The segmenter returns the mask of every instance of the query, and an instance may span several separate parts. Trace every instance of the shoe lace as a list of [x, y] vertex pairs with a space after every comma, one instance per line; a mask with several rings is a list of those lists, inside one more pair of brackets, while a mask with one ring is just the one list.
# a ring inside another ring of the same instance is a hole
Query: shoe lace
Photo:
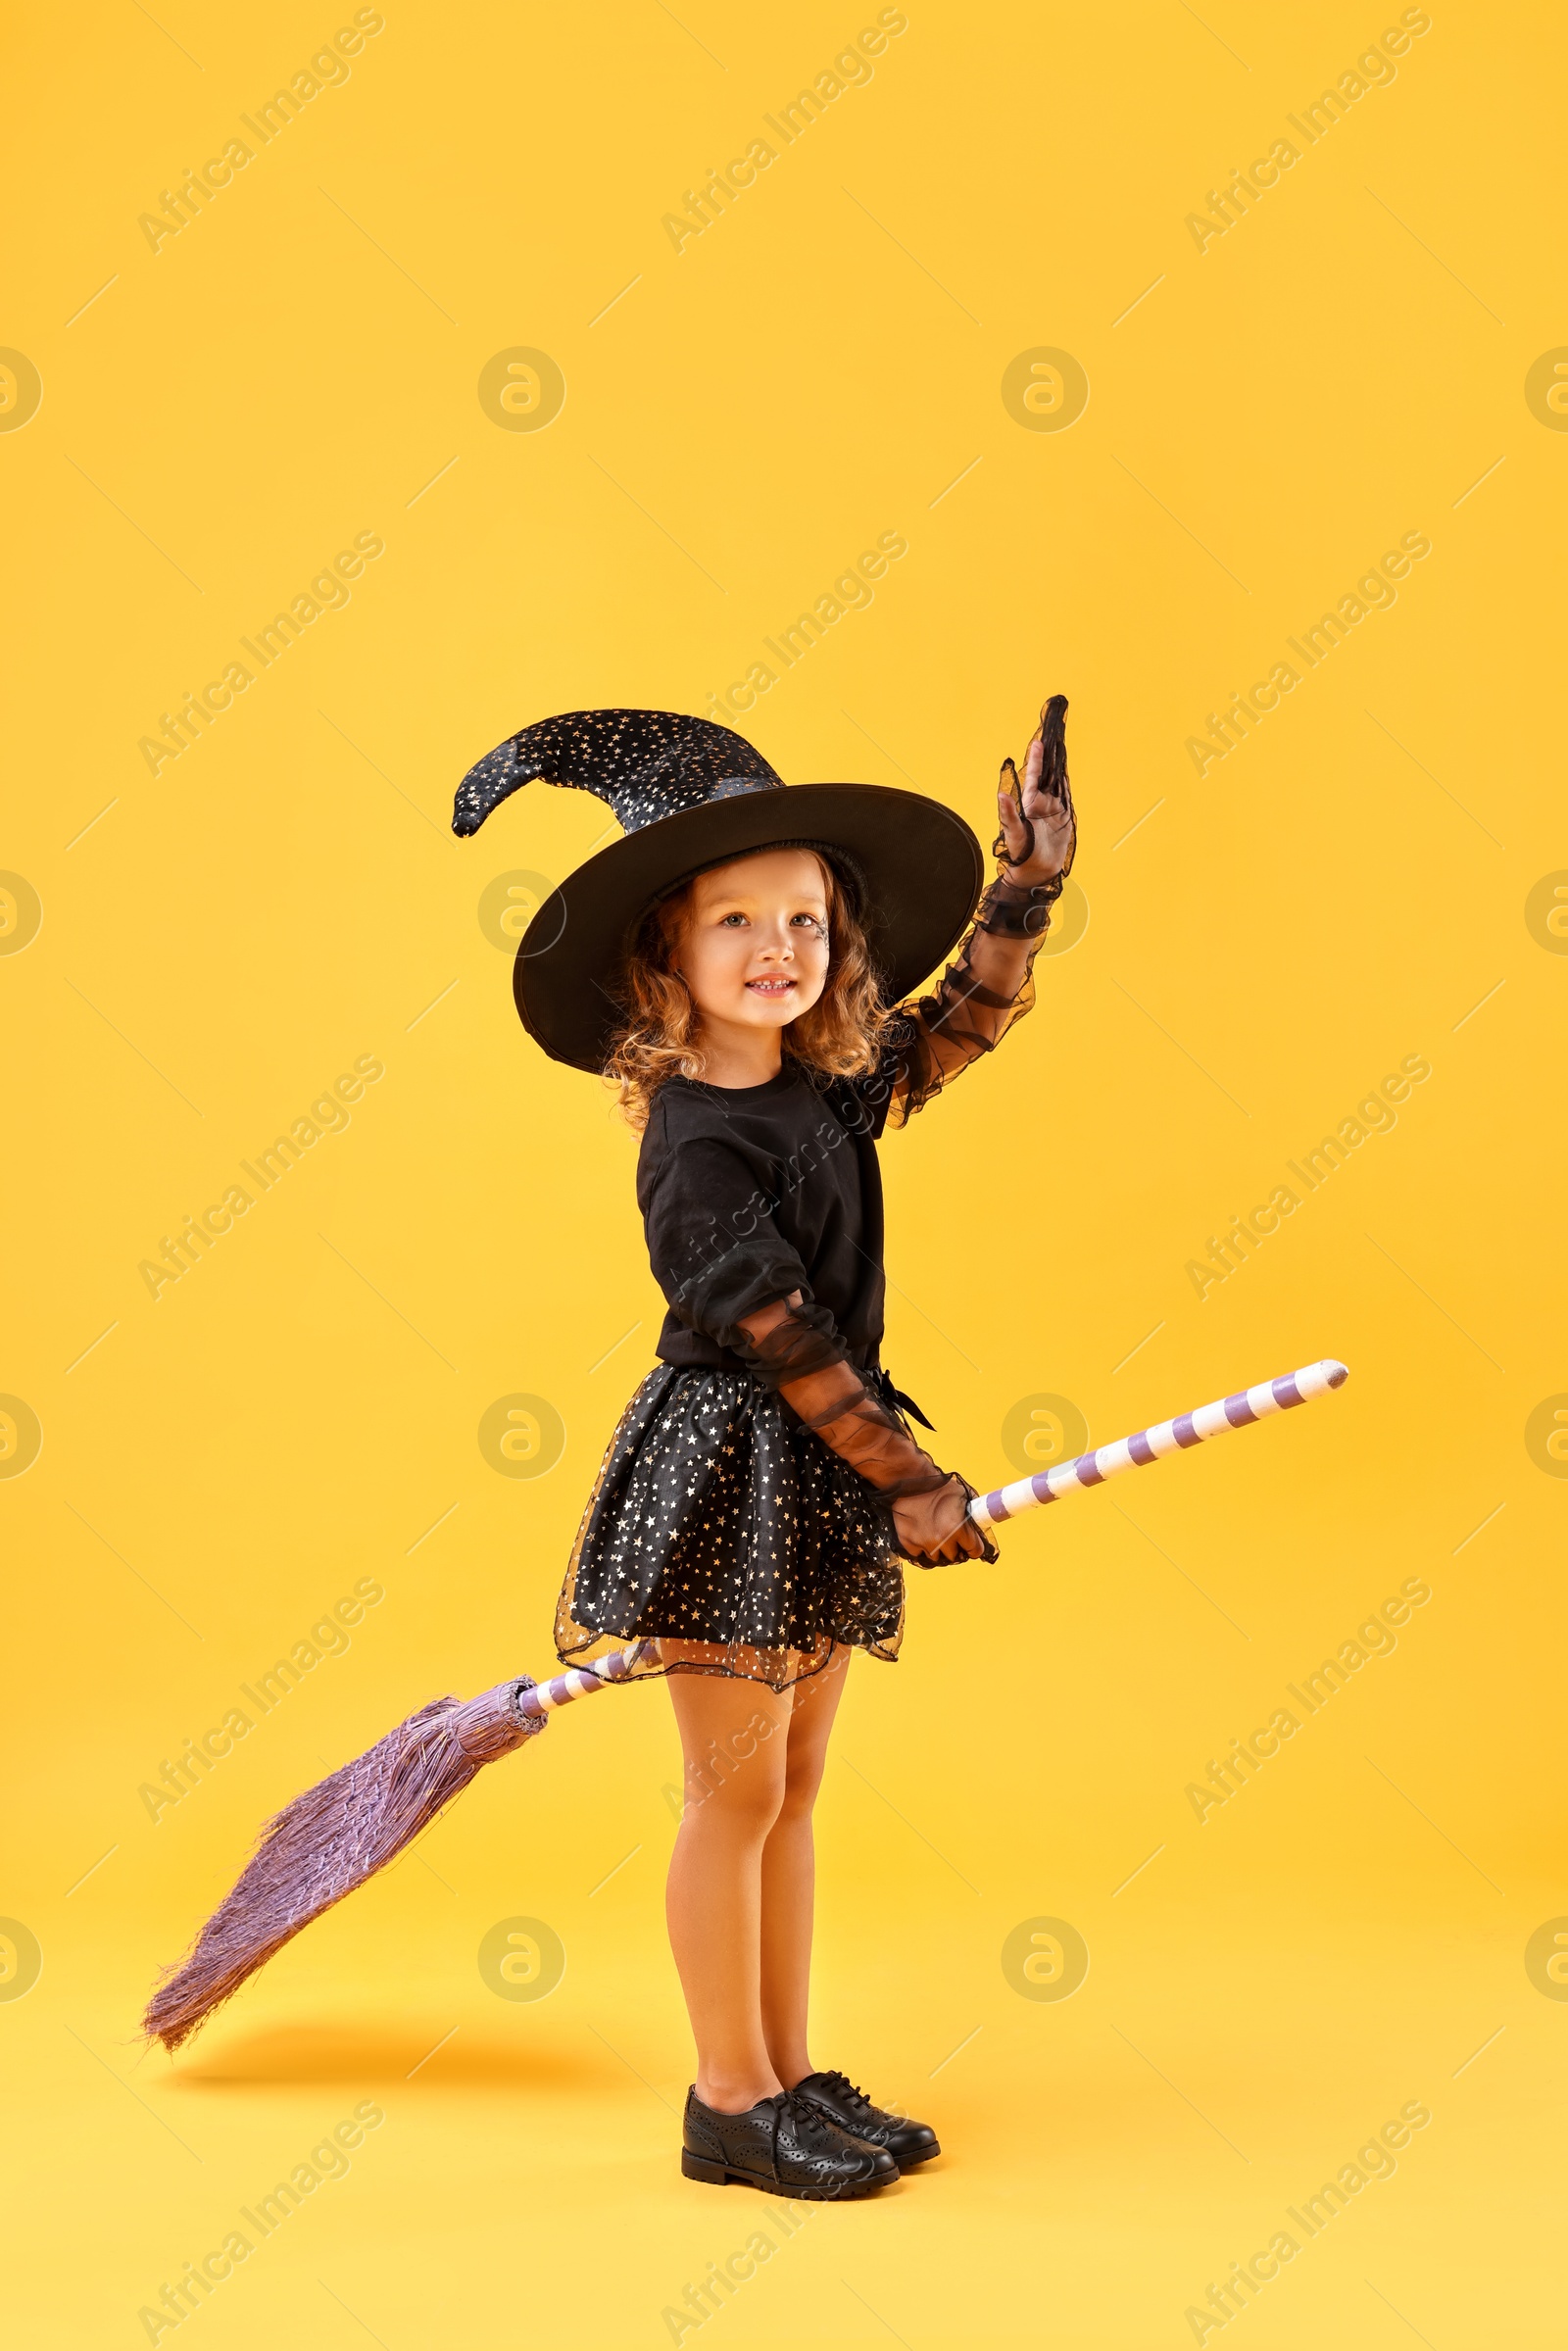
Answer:
[[794, 2091], [787, 2093], [790, 2111], [795, 2121], [798, 2134], [803, 2140], [815, 2145], [825, 2145], [836, 2135], [836, 2128], [809, 2100]]
[[863, 2090], [852, 2082], [848, 2077], [835, 2069], [822, 2077], [834, 2086], [836, 2095], [856, 2112], [862, 2114], [874, 2114], [879, 2111]]

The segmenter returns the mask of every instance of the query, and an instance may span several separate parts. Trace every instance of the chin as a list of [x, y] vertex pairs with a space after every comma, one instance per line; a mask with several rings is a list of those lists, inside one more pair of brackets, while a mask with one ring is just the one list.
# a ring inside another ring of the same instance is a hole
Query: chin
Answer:
[[743, 991], [743, 1006], [740, 1017], [751, 1025], [777, 1027], [788, 1025], [810, 1009], [818, 999], [798, 988], [787, 995], [780, 997], [759, 997]]

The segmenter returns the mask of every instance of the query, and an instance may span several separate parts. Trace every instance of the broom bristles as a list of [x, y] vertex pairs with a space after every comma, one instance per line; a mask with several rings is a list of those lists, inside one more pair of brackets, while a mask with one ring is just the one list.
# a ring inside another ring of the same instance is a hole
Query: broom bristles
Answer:
[[253, 1857], [183, 1961], [169, 1972], [145, 2010], [144, 2033], [172, 2052], [295, 1935], [398, 1856], [475, 1777], [479, 1769], [544, 1728], [549, 1716], [528, 1717], [517, 1712], [516, 1695], [535, 1684], [519, 1676], [466, 1703], [447, 1696], [422, 1706], [366, 1752], [295, 1798], [263, 1828]]

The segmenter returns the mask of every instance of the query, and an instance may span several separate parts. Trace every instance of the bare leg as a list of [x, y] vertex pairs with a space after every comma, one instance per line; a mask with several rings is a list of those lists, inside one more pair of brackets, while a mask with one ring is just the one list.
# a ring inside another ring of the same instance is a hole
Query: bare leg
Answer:
[[[793, 1693], [728, 1675], [670, 1674], [669, 1687], [685, 1756], [685, 1803], [665, 1889], [668, 1931], [697, 2047], [697, 2096], [719, 2112], [740, 2113], [784, 2087], [770, 2062], [760, 1998], [763, 1850], [784, 1795]], [[664, 1641], [663, 1653], [706, 1654], [701, 1644]]]
[[814, 1850], [811, 1814], [824, 1767], [828, 1740], [842, 1695], [851, 1649], [840, 1643], [827, 1667], [794, 1686], [781, 1800], [761, 1854], [760, 2017], [768, 2057], [782, 2086], [791, 2088], [813, 2070], [808, 2050], [808, 2006], [814, 1897]]

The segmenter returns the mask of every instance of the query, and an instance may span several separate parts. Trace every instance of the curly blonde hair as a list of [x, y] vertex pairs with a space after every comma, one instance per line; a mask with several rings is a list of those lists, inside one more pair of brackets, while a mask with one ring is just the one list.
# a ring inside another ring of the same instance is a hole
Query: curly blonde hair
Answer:
[[[616, 1091], [618, 1109], [634, 1129], [643, 1130], [660, 1088], [671, 1075], [700, 1078], [705, 1061], [697, 1041], [699, 1011], [673, 961], [692, 908], [694, 875], [645, 910], [615, 992], [624, 1015], [612, 1038], [604, 1068], [604, 1080]], [[874, 1068], [890, 1017], [861, 920], [862, 892], [858, 877], [842, 857], [811, 840], [767, 845], [811, 850], [823, 870], [830, 953], [826, 980], [816, 1003], [785, 1027], [782, 1038], [783, 1062], [796, 1064], [818, 1082]]]

